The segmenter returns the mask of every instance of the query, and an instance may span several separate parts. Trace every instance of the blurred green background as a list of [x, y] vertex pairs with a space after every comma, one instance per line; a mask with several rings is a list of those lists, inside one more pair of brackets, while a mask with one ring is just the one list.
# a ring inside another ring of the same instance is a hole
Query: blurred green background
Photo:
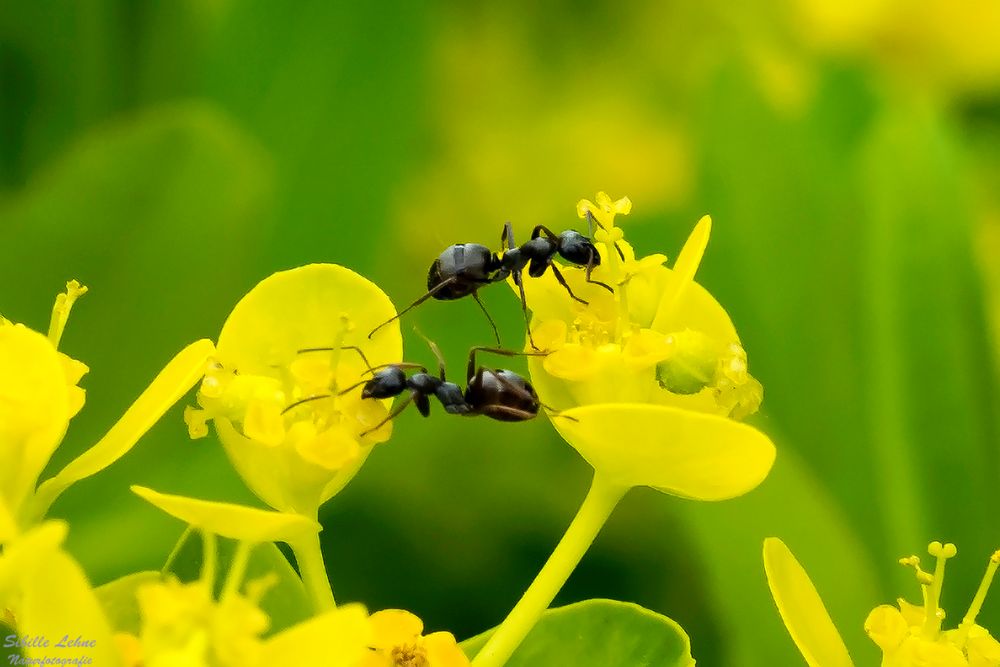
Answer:
[[[374, 280], [401, 305], [422, 293], [428, 264], [449, 243], [468, 241], [497, 245], [502, 222], [510, 219], [522, 237], [536, 223], [563, 230], [577, 225], [575, 202], [600, 190], [633, 198], [634, 213], [621, 221], [639, 252], [675, 255], [699, 215], [712, 213], [716, 227], [698, 279], [727, 306], [767, 393], [754, 422], [779, 444], [777, 467], [762, 487], [738, 501], [701, 505], [639, 489], [628, 496], [556, 602], [603, 596], [637, 602], [677, 619], [689, 631], [699, 665], [802, 664], [770, 601], [759, 556], [763, 537], [780, 535], [807, 567], [858, 663], [874, 664], [878, 654], [861, 629], [871, 607], [920, 592], [896, 561], [938, 538], [958, 543], [943, 603], [959, 619], [1000, 536], [995, 491], [1000, 469], [1000, 363], [1000, 7], [994, 2], [780, 0], [772, 3], [562, 2], [484, 7], [463, 3], [90, 0], [73, 4], [43, 0], [0, 3], [0, 312], [44, 330], [53, 296], [74, 276], [92, 289], [74, 312], [61, 348], [90, 365], [87, 403], [50, 467], [55, 470], [96, 440], [173, 354], [194, 338], [215, 336], [238, 298], [272, 271], [316, 261], [344, 263]], [[499, 622], [540, 567], [584, 495], [591, 471], [543, 419], [521, 425], [445, 418], [439, 411], [427, 421], [408, 411], [352, 484], [325, 508], [323, 542], [337, 599], [413, 610], [433, 629], [450, 629], [463, 639]], [[122, 462], [66, 492], [52, 513], [72, 522], [69, 547], [97, 583], [161, 564], [182, 527], [128, 493], [129, 483], [214, 499], [253, 502], [214, 440], [189, 441], [178, 405]], [[409, 319], [445, 349], [451, 369], [461, 368], [469, 346], [491, 342], [488, 327], [473, 302], [430, 303]], [[519, 305], [506, 289], [484, 295], [508, 345], [521, 344]], [[1000, 598], [987, 601], [982, 624], [1000, 629]], [[432, 363], [420, 339], [409, 334], [407, 358]]]

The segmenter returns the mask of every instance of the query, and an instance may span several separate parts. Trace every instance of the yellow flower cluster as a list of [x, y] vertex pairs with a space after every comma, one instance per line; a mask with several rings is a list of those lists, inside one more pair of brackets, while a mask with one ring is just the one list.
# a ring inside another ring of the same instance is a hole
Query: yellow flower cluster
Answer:
[[212, 420], [231, 462], [257, 496], [276, 509], [315, 516], [319, 506], [342, 488], [358, 470], [374, 444], [388, 440], [392, 422], [385, 422], [388, 402], [362, 399], [360, 389], [354, 389], [371, 367], [401, 361], [402, 344], [398, 326], [383, 328], [373, 342], [365, 336], [371, 328], [395, 315], [393, 304], [379, 288], [352, 271], [336, 265], [316, 264], [278, 273], [262, 281], [235, 306], [219, 336], [216, 353], [198, 392], [199, 408], [188, 408], [185, 415], [192, 438], [207, 436], [207, 420]]
[[578, 301], [550, 274], [525, 282], [526, 299], [532, 310], [532, 338], [548, 355], [528, 358], [532, 382], [543, 403], [563, 412], [552, 424], [605, 478], [625, 486], [647, 485], [676, 495], [714, 501], [743, 494], [758, 485], [769, 472], [775, 456], [774, 446], [764, 434], [738, 421], [756, 411], [764, 395], [760, 383], [749, 374], [746, 354], [727, 312], [694, 278], [710, 235], [711, 221], [706, 215], [697, 225], [671, 268], [664, 266], [667, 258], [661, 253], [638, 258], [616, 223], [616, 216], [630, 214], [632, 205], [628, 198], [614, 200], [601, 191], [594, 202], [583, 200], [576, 206], [579, 216], [595, 225], [601, 263], [588, 275], [586, 268], [563, 268], [564, 279]]
[[[896, 606], [881, 605], [870, 613], [864, 625], [865, 631], [883, 652], [883, 667], [1000, 667], [1000, 643], [985, 629], [975, 622], [1000, 562], [1000, 550], [992, 555], [985, 575], [966, 614], [956, 628], [943, 631], [942, 623], [946, 615], [940, 604], [946, 561], [957, 554], [956, 546], [933, 541], [928, 547], [929, 554], [937, 560], [933, 573], [922, 571], [918, 556], [903, 558], [899, 563], [914, 568], [923, 594], [923, 605], [916, 605], [899, 598]], [[851, 667], [853, 663], [816, 590], [805, 571], [782, 541], [770, 537], [764, 544], [764, 563], [769, 585], [780, 614], [793, 639], [810, 667]]]

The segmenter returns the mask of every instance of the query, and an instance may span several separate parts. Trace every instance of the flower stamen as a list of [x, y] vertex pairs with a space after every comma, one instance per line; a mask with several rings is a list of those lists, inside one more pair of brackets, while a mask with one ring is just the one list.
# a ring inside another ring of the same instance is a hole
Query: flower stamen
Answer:
[[991, 555], [986, 571], [967, 612], [957, 630], [956, 637], [962, 646], [968, 637], [969, 632], [975, 623], [976, 618], [981, 609], [1000, 563], [1000, 549]]
[[71, 310], [76, 300], [87, 292], [88, 288], [74, 279], [66, 283], [66, 292], [57, 295], [51, 316], [48, 337], [54, 347], [57, 349]]
[[946, 561], [956, 555], [957, 549], [954, 544], [935, 541], [928, 545], [928, 553], [937, 559], [933, 577], [930, 585], [926, 586], [925, 609], [925, 618], [922, 631], [925, 637], [932, 639], [940, 632], [941, 624], [945, 616], [944, 612], [940, 607], [940, 597], [944, 578]]

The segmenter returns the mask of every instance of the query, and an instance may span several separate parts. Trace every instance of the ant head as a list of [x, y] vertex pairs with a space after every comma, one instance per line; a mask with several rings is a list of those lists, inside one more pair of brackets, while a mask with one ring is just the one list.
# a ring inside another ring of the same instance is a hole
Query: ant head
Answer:
[[563, 231], [559, 236], [559, 253], [562, 258], [571, 263], [581, 266], [591, 265], [596, 266], [600, 265], [600, 255], [591, 240], [574, 230]]
[[404, 370], [396, 366], [389, 366], [376, 372], [371, 379], [364, 386], [362, 390], [362, 398], [370, 398], [383, 399], [397, 396], [405, 390], [407, 378]]

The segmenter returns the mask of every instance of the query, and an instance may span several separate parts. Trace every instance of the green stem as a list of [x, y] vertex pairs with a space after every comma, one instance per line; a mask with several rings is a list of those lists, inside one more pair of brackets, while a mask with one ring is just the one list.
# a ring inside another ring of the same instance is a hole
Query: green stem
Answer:
[[578, 564], [607, 520], [613, 509], [629, 488], [610, 483], [596, 472], [591, 487], [576, 516], [544, 566], [522, 597], [473, 661], [473, 667], [499, 667], [507, 661], [537, 622]]
[[290, 544], [295, 556], [302, 582], [313, 602], [314, 608], [317, 613], [334, 609], [336, 604], [323, 559], [318, 532], [305, 539]]
[[222, 600], [230, 597], [238, 593], [243, 582], [249, 562], [250, 555], [252, 550], [255, 545], [253, 543], [240, 541], [238, 544], [223, 586], [219, 599]]

